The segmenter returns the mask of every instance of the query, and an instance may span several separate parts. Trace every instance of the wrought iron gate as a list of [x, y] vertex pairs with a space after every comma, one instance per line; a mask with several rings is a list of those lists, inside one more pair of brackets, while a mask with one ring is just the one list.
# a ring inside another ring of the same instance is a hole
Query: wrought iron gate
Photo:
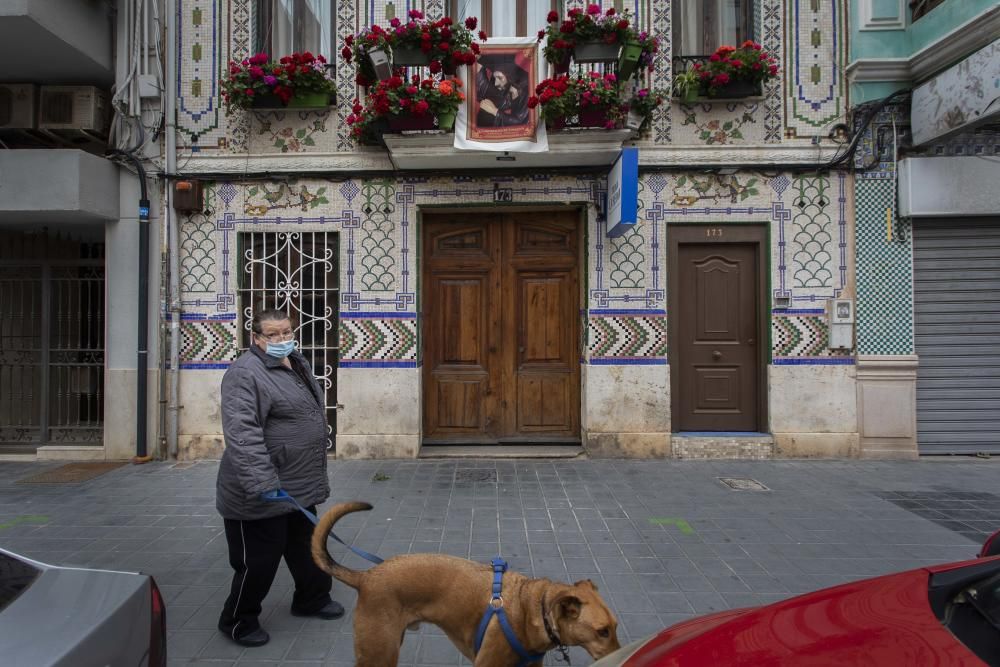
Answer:
[[0, 235], [0, 452], [30, 453], [46, 444], [103, 445], [104, 411], [105, 313], [105, 280], [104, 245], [63, 239], [42, 234], [4, 233]]
[[327, 416], [331, 431], [329, 448], [333, 448], [333, 439], [336, 432], [336, 376], [339, 348], [339, 262], [337, 233], [331, 232], [247, 232], [239, 234], [239, 307], [241, 315], [241, 349], [246, 349], [250, 341], [249, 335], [254, 312], [266, 308], [277, 308], [289, 312], [293, 316], [299, 350], [311, 364], [314, 374], [325, 392]]

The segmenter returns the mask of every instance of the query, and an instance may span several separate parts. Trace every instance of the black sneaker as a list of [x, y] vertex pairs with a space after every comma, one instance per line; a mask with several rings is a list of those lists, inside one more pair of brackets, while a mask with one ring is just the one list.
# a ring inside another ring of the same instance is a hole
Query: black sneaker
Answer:
[[230, 636], [231, 640], [238, 644], [247, 647], [257, 647], [262, 646], [268, 643], [270, 638], [268, 633], [261, 628], [258, 628], [248, 633], [234, 638]]
[[332, 600], [319, 610], [309, 613], [305, 613], [292, 609], [291, 612], [293, 616], [302, 617], [315, 617], [327, 620], [331, 620], [339, 618], [344, 615], [345, 610], [341, 604]]

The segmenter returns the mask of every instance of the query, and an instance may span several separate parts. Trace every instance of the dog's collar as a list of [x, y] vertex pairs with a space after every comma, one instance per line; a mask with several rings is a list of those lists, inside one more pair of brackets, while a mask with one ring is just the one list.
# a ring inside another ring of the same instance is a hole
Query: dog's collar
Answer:
[[544, 592], [541, 601], [541, 612], [544, 628], [547, 634], [549, 641], [553, 643], [555, 647], [561, 654], [561, 658], [557, 658], [557, 660], [564, 661], [567, 665], [571, 665], [567, 647], [561, 641], [554, 631], [554, 630], [548, 619], [548, 611]]

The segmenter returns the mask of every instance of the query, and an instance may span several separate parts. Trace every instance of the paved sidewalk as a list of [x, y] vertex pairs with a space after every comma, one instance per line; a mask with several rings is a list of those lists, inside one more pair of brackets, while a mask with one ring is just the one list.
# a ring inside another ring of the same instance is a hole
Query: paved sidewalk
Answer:
[[[372, 512], [348, 516], [338, 526], [340, 536], [384, 557], [407, 552], [442, 552], [486, 561], [500, 551], [519, 572], [567, 581], [590, 577], [619, 616], [622, 643], [699, 613], [773, 601], [821, 587], [927, 564], [973, 557], [984, 533], [1000, 526], [1000, 496], [995, 495], [1000, 461], [935, 459], [916, 462], [782, 461], [769, 462], [424, 460], [408, 461], [330, 462], [334, 501], [361, 499], [376, 506]], [[223, 638], [214, 628], [231, 579], [221, 521], [214, 509], [215, 462], [125, 466], [84, 483], [56, 485], [17, 484], [18, 480], [60, 464], [0, 462], [0, 546], [52, 563], [145, 571], [155, 576], [167, 600], [170, 665], [352, 665], [351, 615], [336, 621], [295, 618], [289, 612], [292, 579], [283, 567], [265, 604], [263, 623], [273, 640], [262, 648], [244, 649]], [[407, 633], [401, 665], [462, 665], [455, 649], [435, 627]], [[719, 482], [719, 477], [750, 478], [768, 487], [767, 491], [733, 490]], [[341, 548], [330, 551], [347, 566], [365, 568], [365, 562]], [[335, 582], [334, 596], [353, 609], [354, 592]], [[590, 663], [585, 653], [573, 649], [574, 666]]]

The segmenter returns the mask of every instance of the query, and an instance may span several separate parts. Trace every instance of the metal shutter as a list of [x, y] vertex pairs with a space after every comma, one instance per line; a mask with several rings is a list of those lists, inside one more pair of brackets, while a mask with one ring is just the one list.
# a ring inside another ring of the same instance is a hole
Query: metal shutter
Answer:
[[919, 357], [916, 407], [919, 450], [921, 454], [968, 454], [980, 452], [1000, 453], [1000, 219], [964, 219], [916, 221], [914, 232], [914, 285], [916, 350]]

